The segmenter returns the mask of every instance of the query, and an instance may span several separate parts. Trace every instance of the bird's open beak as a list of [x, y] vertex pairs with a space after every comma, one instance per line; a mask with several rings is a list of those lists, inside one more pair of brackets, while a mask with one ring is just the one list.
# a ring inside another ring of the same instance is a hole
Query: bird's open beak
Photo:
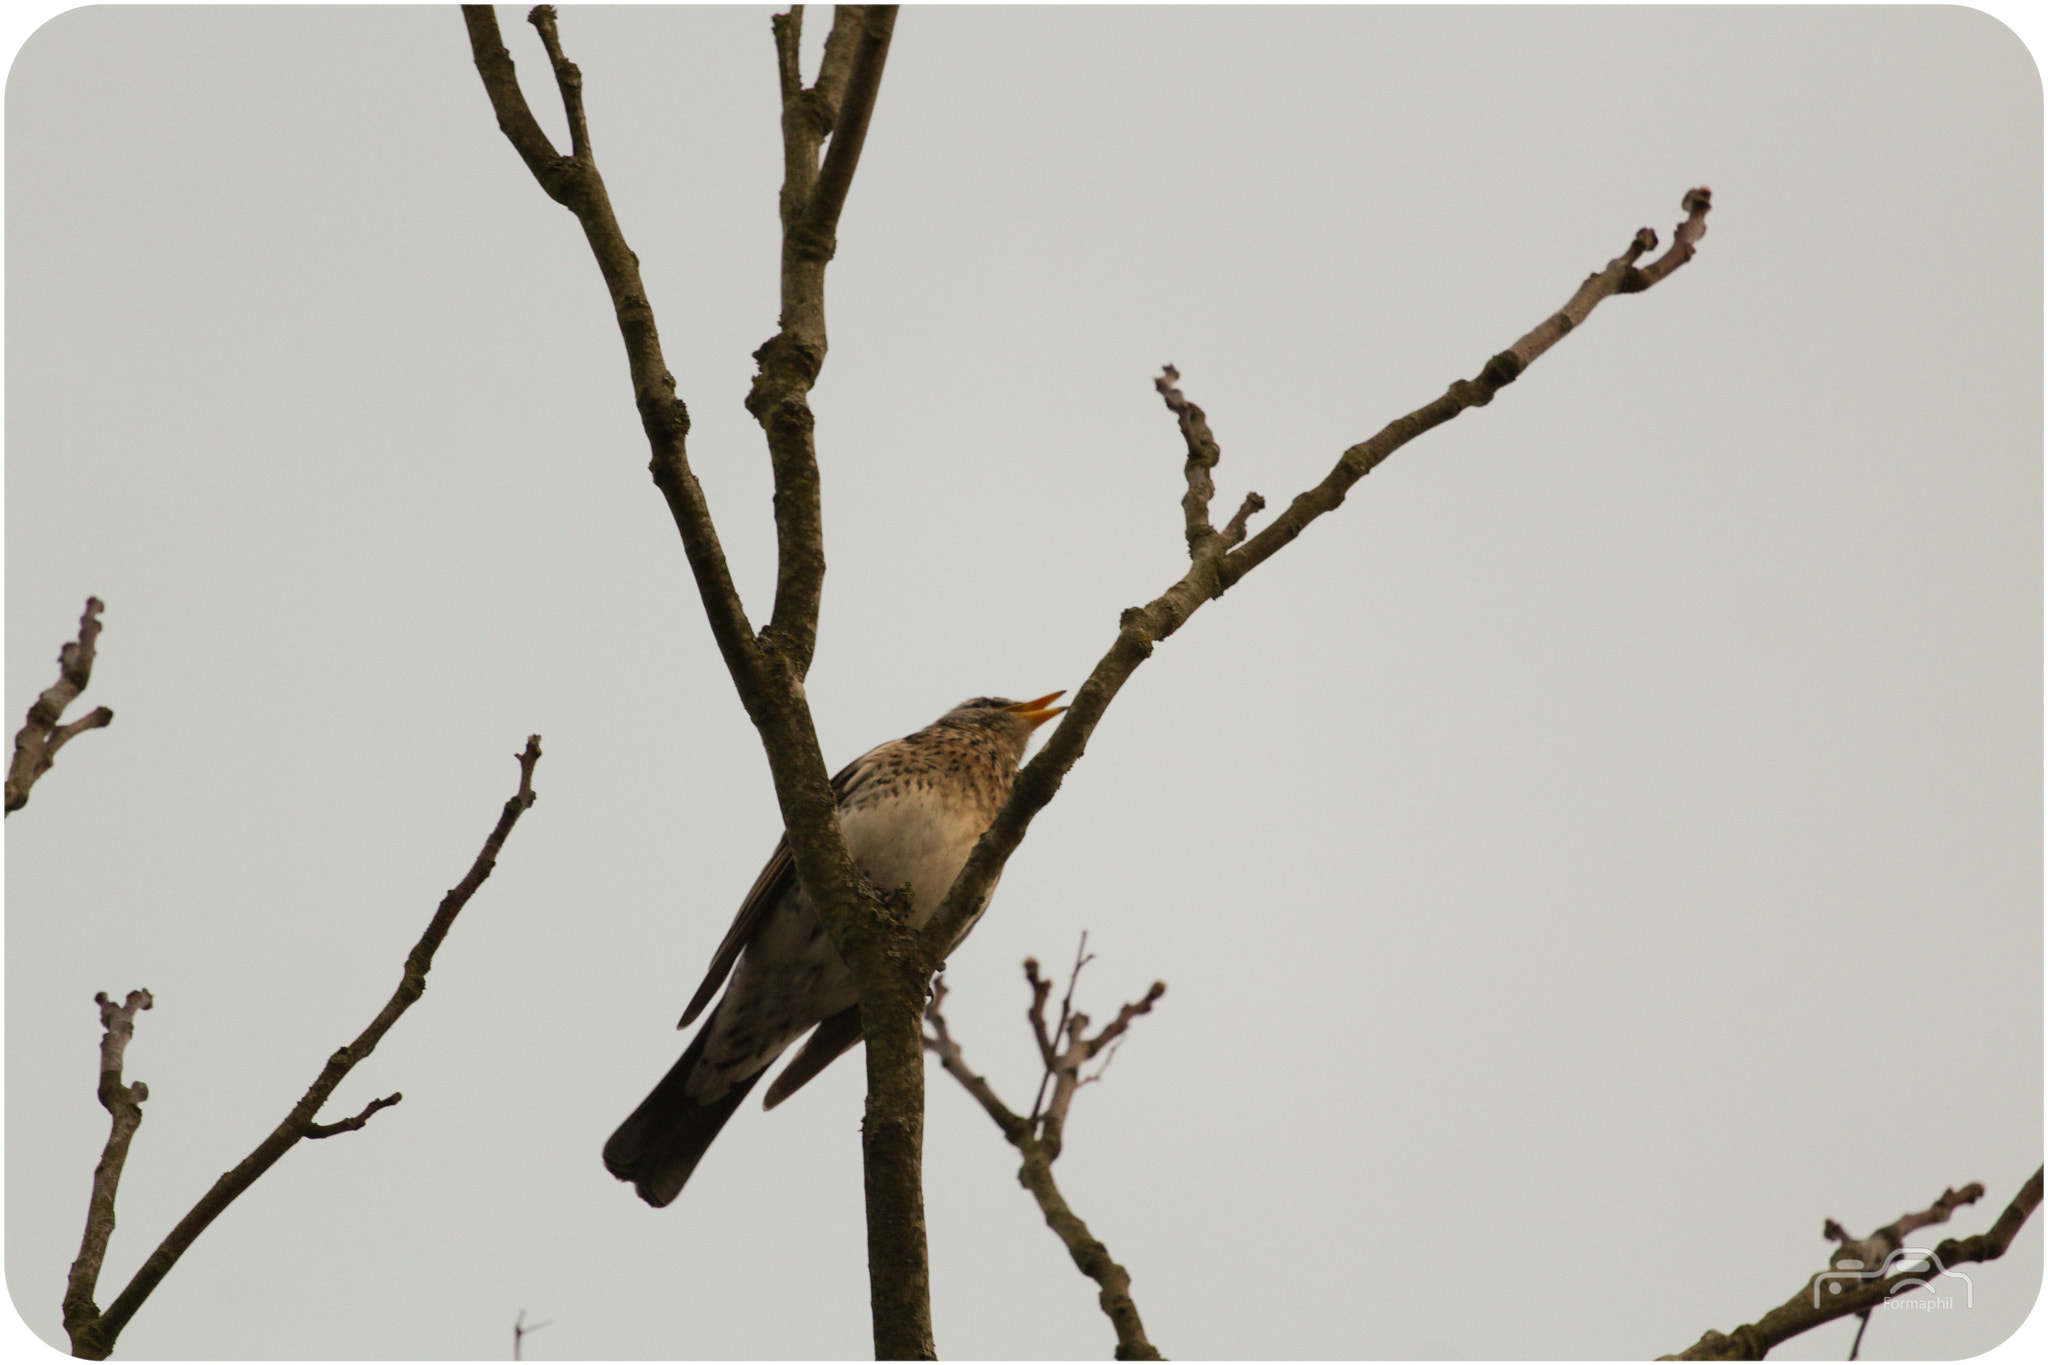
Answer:
[[1004, 709], [1027, 721], [1033, 728], [1069, 709], [1064, 706], [1050, 707], [1046, 704], [1064, 694], [1064, 688], [1033, 700], [1014, 703]]

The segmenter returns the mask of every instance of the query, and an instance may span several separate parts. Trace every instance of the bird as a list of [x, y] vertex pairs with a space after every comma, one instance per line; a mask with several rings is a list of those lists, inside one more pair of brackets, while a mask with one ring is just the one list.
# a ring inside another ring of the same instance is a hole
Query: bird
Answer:
[[[810, 897], [797, 879], [786, 830], [742, 904], [677, 1027], [688, 1028], [731, 976], [724, 994], [676, 1063], [608, 1140], [602, 1152], [607, 1169], [656, 1209], [674, 1201], [718, 1133], [762, 1076], [793, 1041], [810, 1031], [806, 1045], [768, 1088], [763, 1107], [772, 1109], [861, 1040], [860, 1010], [854, 976], [838, 956]], [[1032, 731], [1068, 708], [1049, 705], [1062, 691], [1026, 701], [981, 696], [962, 702], [919, 731], [869, 750], [832, 778], [839, 826], [850, 853], [876, 890], [911, 887], [910, 923], [919, 928], [929, 920], [1009, 793]], [[959, 937], [972, 928], [988, 904], [986, 894]]]

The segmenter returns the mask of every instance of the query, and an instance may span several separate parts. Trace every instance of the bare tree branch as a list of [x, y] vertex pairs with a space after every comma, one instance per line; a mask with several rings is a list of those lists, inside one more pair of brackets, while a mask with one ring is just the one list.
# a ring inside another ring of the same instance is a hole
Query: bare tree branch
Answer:
[[126, 1047], [133, 1036], [135, 1012], [153, 1007], [153, 998], [148, 990], [131, 991], [122, 1005], [116, 1006], [103, 991], [95, 996], [103, 1027], [98, 1098], [111, 1115], [110, 1133], [95, 1170], [80, 1251], [70, 1270], [63, 1306], [64, 1322], [76, 1345], [78, 1326], [94, 1316], [93, 1296], [116, 1221], [116, 1197], [130, 1142], [142, 1119], [141, 1103], [149, 1097], [145, 1083], [122, 1084]]
[[[755, 353], [759, 370], [747, 402], [767, 436], [774, 476], [778, 556], [776, 597], [770, 621], [757, 637], [749, 625], [685, 449], [689, 418], [662, 359], [654, 315], [584, 133], [571, 157], [558, 156], [528, 111], [490, 5], [464, 6], [473, 56], [501, 127], [543, 189], [577, 216], [611, 293], [652, 458], [650, 468], [672, 511], [715, 638], [767, 756], [797, 873], [860, 990], [870, 1097], [862, 1131], [877, 1355], [893, 1358], [932, 1357], [928, 1268], [921, 1184], [923, 1085], [921, 1022], [930, 970], [909, 927], [888, 914], [846, 849], [802, 682], [813, 656], [825, 563], [812, 414], [806, 399], [826, 356], [823, 278], [888, 51], [896, 7], [839, 7], [817, 86], [803, 89], [797, 59], [802, 14], [796, 10], [774, 21], [785, 147], [781, 330]], [[581, 78], [562, 51], [551, 6], [533, 10], [574, 129], [580, 116]], [[828, 137], [832, 144], [820, 169], [817, 155]]]
[[1098, 1301], [1117, 1334], [1117, 1360], [1154, 1360], [1162, 1358], [1147, 1337], [1130, 1290], [1130, 1276], [1065, 1201], [1053, 1176], [1052, 1165], [1060, 1155], [1065, 1117], [1075, 1092], [1090, 1079], [1081, 1077], [1080, 1066], [1122, 1036], [1133, 1019], [1148, 1012], [1165, 991], [1164, 982], [1155, 982], [1142, 1001], [1124, 1006], [1113, 1023], [1092, 1037], [1087, 1035], [1087, 1016], [1070, 1008], [1079, 973], [1089, 960], [1084, 933], [1056, 1028], [1047, 1028], [1044, 1011], [1051, 989], [1034, 958], [1025, 960], [1025, 974], [1033, 995], [1028, 1014], [1043, 1066], [1039, 1095], [1051, 1084], [1054, 1098], [1042, 1111], [1036, 1103], [1030, 1117], [1019, 1117], [1000, 1100], [987, 1080], [970, 1069], [942, 1014], [946, 990], [942, 979], [935, 986], [925, 1016], [931, 1027], [923, 1043], [984, 1109], [1023, 1159], [1017, 1178], [1035, 1197], [1048, 1226], [1060, 1237], [1078, 1268], [1099, 1285]]
[[1177, 387], [1180, 376], [1176, 367], [1168, 363], [1154, 383], [1170, 410], [1175, 413], [1189, 453], [1184, 472], [1188, 488], [1182, 500], [1189, 557], [1197, 559], [1212, 549], [1210, 543], [1216, 533], [1209, 520], [1209, 507], [1215, 492], [1212, 472], [1222, 456], [1201, 408], [1188, 401]]
[[359, 1131], [366, 1125], [370, 1117], [380, 1110], [400, 1103], [403, 1098], [402, 1092], [395, 1092], [389, 1097], [374, 1099], [357, 1115], [329, 1124], [314, 1123], [305, 1130], [304, 1135], [307, 1139], [324, 1139], [341, 1133]]
[[982, 1106], [1006, 1137], [1015, 1143], [1032, 1133], [1035, 1121], [1018, 1116], [998, 1098], [987, 1081], [966, 1066], [962, 1052], [950, 1033], [942, 1011], [947, 989], [942, 977], [936, 982], [926, 1016], [934, 1031], [925, 1041], [927, 1047], [938, 1056], [944, 1069], [954, 1076]]
[[24, 727], [17, 733], [14, 753], [5, 786], [5, 815], [25, 807], [33, 784], [52, 766], [56, 753], [78, 733], [110, 724], [115, 713], [104, 705], [69, 724], [58, 724], [64, 711], [89, 685], [101, 623], [98, 618], [105, 605], [96, 597], [88, 597], [76, 640], [65, 644], [59, 654], [60, 678], [31, 705]]
[[848, 61], [842, 95], [835, 95], [830, 103], [837, 106], [831, 125], [831, 139], [806, 217], [812, 232], [829, 238], [834, 233], [849, 191], [875, 104], [898, 10], [894, 4], [863, 7], [845, 7], [845, 13], [835, 21], [834, 37], [858, 25], [859, 37]]
[[[855, 172], [893, 34], [896, 6], [839, 6], [817, 88], [803, 89], [796, 64], [802, 17], [800, 6], [773, 22], [783, 94], [784, 183], [780, 198], [782, 227], [780, 331], [754, 353], [759, 369], [746, 402], [767, 438], [775, 477], [775, 513], [778, 537], [778, 576], [773, 616], [761, 634], [764, 647], [784, 654], [785, 664], [799, 680], [807, 673], [814, 652], [825, 565], [814, 417], [807, 400], [828, 352], [824, 308], [826, 268], [836, 252], [836, 227]], [[818, 153], [829, 137], [822, 168]]]
[[[1693, 1360], [1759, 1360], [1776, 1345], [1830, 1321], [1855, 1314], [1865, 1315], [1900, 1293], [1923, 1288], [1960, 1265], [2000, 1258], [2043, 1197], [2043, 1170], [2037, 1169], [1989, 1230], [1969, 1238], [1943, 1240], [1926, 1259], [1910, 1254], [1895, 1260], [1905, 1250], [1903, 1238], [1917, 1228], [1947, 1221], [1954, 1208], [1979, 1198], [1984, 1188], [1975, 1183], [1960, 1191], [1950, 1189], [1927, 1210], [1907, 1214], [1865, 1239], [1852, 1239], [1830, 1218], [1823, 1232], [1841, 1243], [1830, 1259], [1830, 1269], [1819, 1273], [1784, 1303], [1728, 1334], [1711, 1329], [1682, 1353], [1660, 1359]], [[1863, 1259], [1881, 1247], [1885, 1253], [1874, 1260]]]
[[1037, 959], [1027, 957], [1024, 962], [1023, 968], [1033, 996], [1027, 1015], [1042, 1062], [1042, 1074], [1029, 1117], [1035, 1124], [1042, 1112], [1047, 1091], [1053, 1079], [1057, 1063], [1057, 1055], [1052, 1037], [1045, 1024], [1044, 1011], [1053, 984], [1041, 976]]
[[[927, 944], [949, 945], [972, 919], [1037, 813], [1048, 804], [1083, 753], [1096, 725], [1125, 682], [1161, 642], [1181, 628], [1192, 615], [1301, 534], [1312, 521], [1341, 505], [1351, 487], [1400, 447], [1472, 407], [1483, 406], [1554, 344], [1583, 322], [1597, 304], [1614, 293], [1639, 292], [1664, 278], [1692, 257], [1711, 203], [1708, 190], [1696, 187], [1682, 198], [1687, 217], [1677, 230], [1671, 251], [1650, 266], [1638, 268], [1636, 262], [1658, 244], [1654, 231], [1641, 228], [1626, 250], [1583, 283], [1560, 309], [1508, 348], [1490, 359], [1475, 379], [1455, 381], [1440, 398], [1390, 423], [1371, 438], [1347, 449], [1321, 483], [1297, 496], [1271, 525], [1228, 553], [1197, 553], [1188, 572], [1151, 603], [1122, 612], [1118, 637], [1077, 692], [1066, 715], [1033, 760], [1023, 768], [1003, 808], [976, 848], [926, 930]], [[1173, 391], [1178, 374], [1168, 369], [1162, 394]]]
[[369, 1056], [398, 1018], [423, 994], [434, 956], [457, 916], [491, 873], [512, 827], [535, 799], [531, 778], [541, 753], [537, 734], [516, 757], [520, 767], [519, 785], [465, 876], [444, 898], [406, 960], [399, 987], [373, 1020], [353, 1041], [337, 1050], [285, 1119], [236, 1167], [221, 1177], [159, 1244], [104, 1313], [94, 1304], [97, 1277], [113, 1222], [113, 1200], [129, 1138], [141, 1120], [140, 1102], [148, 1093], [140, 1083], [121, 1091], [119, 1069], [136, 1006], [149, 1007], [148, 992], [134, 993], [113, 1019], [105, 995], [98, 997], [110, 1030], [102, 1048], [101, 1098], [105, 1104], [112, 1086], [115, 1132], [96, 1172], [84, 1246], [71, 1274], [64, 1303], [65, 1324], [75, 1357], [104, 1360], [131, 1318], [193, 1242], [226, 1208], [302, 1139], [360, 1129], [377, 1110], [399, 1102], [400, 1094], [374, 1101], [355, 1117], [324, 1126], [315, 1122], [319, 1110], [356, 1065]]
[[[620, 231], [584, 129], [581, 148], [572, 156], [559, 155], [531, 112], [519, 86], [514, 65], [499, 35], [494, 9], [488, 5], [463, 6], [475, 62], [501, 128], [546, 194], [576, 214], [610, 293], [627, 356], [637, 408], [652, 451], [650, 470], [675, 519], [716, 642], [745, 699], [760, 693], [754, 636], [731, 577], [705, 500], [686, 456], [689, 416], [664, 361], [653, 311], [640, 276], [638, 261]], [[580, 71], [571, 82], [563, 73], [577, 71], [565, 56], [556, 61], [557, 83], [566, 101], [573, 95], [572, 129], [582, 122]], [[537, 6], [529, 18], [554, 53], [561, 52], [552, 6]]]
[[1249, 492], [1238, 509], [1221, 532], [1221, 548], [1228, 549], [1242, 542], [1247, 532], [1250, 517], [1265, 509], [1266, 503], [1262, 495], [1255, 492]]
[[1824, 1220], [1823, 1235], [1840, 1244], [1831, 1261], [1835, 1267], [1863, 1268], [1881, 1265], [1888, 1256], [1904, 1247], [1906, 1237], [1921, 1227], [1948, 1222], [1955, 1208], [1974, 1203], [1984, 1195], [1986, 1189], [1981, 1183], [1973, 1182], [1961, 1190], [1950, 1188], [1927, 1209], [1906, 1214], [1862, 1239], [1854, 1238], [1832, 1218]]
[[1704, 223], [1705, 191], [1687, 196], [1690, 219], [1668, 259], [1638, 270], [1655, 239], [1647, 231], [1544, 324], [1437, 401], [1348, 452], [1324, 483], [1302, 495], [1261, 535], [1244, 539], [1264, 499], [1249, 496], [1221, 533], [1207, 529], [1214, 460], [1189, 416], [1191, 569], [1151, 605], [1125, 611], [1117, 640], [1083, 686], [1061, 727], [1020, 778], [933, 920], [916, 934], [886, 910], [846, 851], [802, 686], [813, 655], [825, 562], [810, 392], [826, 356], [823, 279], [891, 40], [895, 7], [839, 6], [817, 84], [803, 88], [799, 61], [802, 15], [798, 7], [773, 21], [784, 147], [781, 329], [754, 354], [760, 368], [746, 402], [767, 436], [774, 476], [778, 561], [774, 611], [757, 637], [750, 629], [684, 450], [689, 419], [662, 361], [652, 313], [581, 126], [581, 76], [562, 53], [551, 7], [534, 10], [572, 127], [572, 156], [558, 156], [527, 110], [490, 6], [465, 6], [472, 51], [501, 127], [546, 193], [576, 213], [611, 291], [653, 457], [650, 467], [671, 508], [721, 652], [766, 751], [798, 876], [859, 987], [869, 1087], [863, 1131], [871, 1276], [878, 1356], [932, 1355], [921, 1187], [923, 1081], [919, 1055], [927, 981], [982, 907], [1003, 864], [1084, 749], [1103, 712], [1134, 669], [1194, 612], [1287, 543], [1393, 449], [1468, 407], [1482, 405], [1608, 294], [1644, 289], [1689, 257]]
[[552, 1324], [552, 1320], [527, 1325], [524, 1320], [524, 1309], [521, 1308], [513, 1326], [514, 1342], [513, 1360], [517, 1362], [523, 1359], [523, 1338]]
[[[766, 639], [756, 638], [730, 574], [707, 502], [686, 455], [689, 416], [663, 358], [655, 317], [640, 275], [637, 257], [623, 236], [585, 131], [580, 153], [560, 157], [532, 117], [489, 4], [462, 7], [474, 59], [500, 127], [546, 194], [575, 213], [610, 292], [651, 457], [650, 472], [671, 509], [713, 635], [743, 704], [762, 738], [798, 872], [831, 927], [857, 919], [873, 901], [838, 832], [834, 800], [803, 690], [824, 559], [806, 407], [801, 401], [822, 362], [822, 259], [804, 274], [803, 288], [816, 287], [816, 300], [792, 287], [787, 268], [792, 258], [809, 259], [785, 242], [784, 337], [796, 337], [781, 350], [815, 348], [815, 362], [799, 368], [795, 408], [771, 394], [764, 425], [801, 437], [771, 445], [777, 478], [778, 607]], [[538, 5], [528, 19], [541, 33], [565, 99], [581, 107], [581, 76], [562, 52], [555, 12]], [[827, 50], [827, 74], [852, 66], [854, 41], [836, 30]], [[829, 101], [798, 88], [806, 119], [814, 122]], [[783, 39], [779, 66], [786, 89], [793, 80], [793, 48]], [[921, 981], [914, 990], [919, 1011], [924, 997]], [[804, 210], [785, 208], [801, 225]], [[858, 976], [860, 965], [842, 948]]]
[[560, 42], [554, 7], [542, 5], [535, 8], [530, 15], [530, 21], [537, 30], [550, 61], [571, 133], [572, 159], [588, 165], [592, 160], [582, 96], [582, 80], [579, 68], [565, 56]]

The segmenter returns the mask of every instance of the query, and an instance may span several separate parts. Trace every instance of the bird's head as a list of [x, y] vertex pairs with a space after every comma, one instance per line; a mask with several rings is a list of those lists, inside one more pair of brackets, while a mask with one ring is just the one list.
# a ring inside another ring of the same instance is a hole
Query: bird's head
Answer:
[[1048, 705], [1063, 693], [1063, 689], [1029, 701], [1015, 701], [1000, 697], [977, 697], [963, 701], [940, 718], [938, 724], [992, 728], [1014, 739], [1019, 756], [1031, 731], [1069, 708]]

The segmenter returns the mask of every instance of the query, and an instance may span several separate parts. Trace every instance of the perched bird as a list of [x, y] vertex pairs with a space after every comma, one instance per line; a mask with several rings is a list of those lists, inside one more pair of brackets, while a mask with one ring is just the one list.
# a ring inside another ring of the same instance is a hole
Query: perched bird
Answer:
[[[678, 1027], [688, 1027], [731, 974], [731, 984], [683, 1055], [606, 1143], [603, 1160], [614, 1177], [633, 1182], [641, 1198], [657, 1208], [673, 1201], [716, 1135], [770, 1065], [793, 1041], [816, 1026], [804, 1048], [768, 1089], [764, 1107], [773, 1108], [860, 1040], [862, 1027], [854, 977], [835, 952], [814, 905], [797, 880], [786, 832], [747, 895]], [[912, 888], [911, 922], [927, 923], [1007, 797], [1032, 730], [1066, 708], [1049, 706], [1057, 692], [1023, 703], [985, 696], [963, 702], [920, 731], [870, 750], [832, 778], [839, 823], [849, 851], [873, 886], [885, 893], [907, 884]]]

